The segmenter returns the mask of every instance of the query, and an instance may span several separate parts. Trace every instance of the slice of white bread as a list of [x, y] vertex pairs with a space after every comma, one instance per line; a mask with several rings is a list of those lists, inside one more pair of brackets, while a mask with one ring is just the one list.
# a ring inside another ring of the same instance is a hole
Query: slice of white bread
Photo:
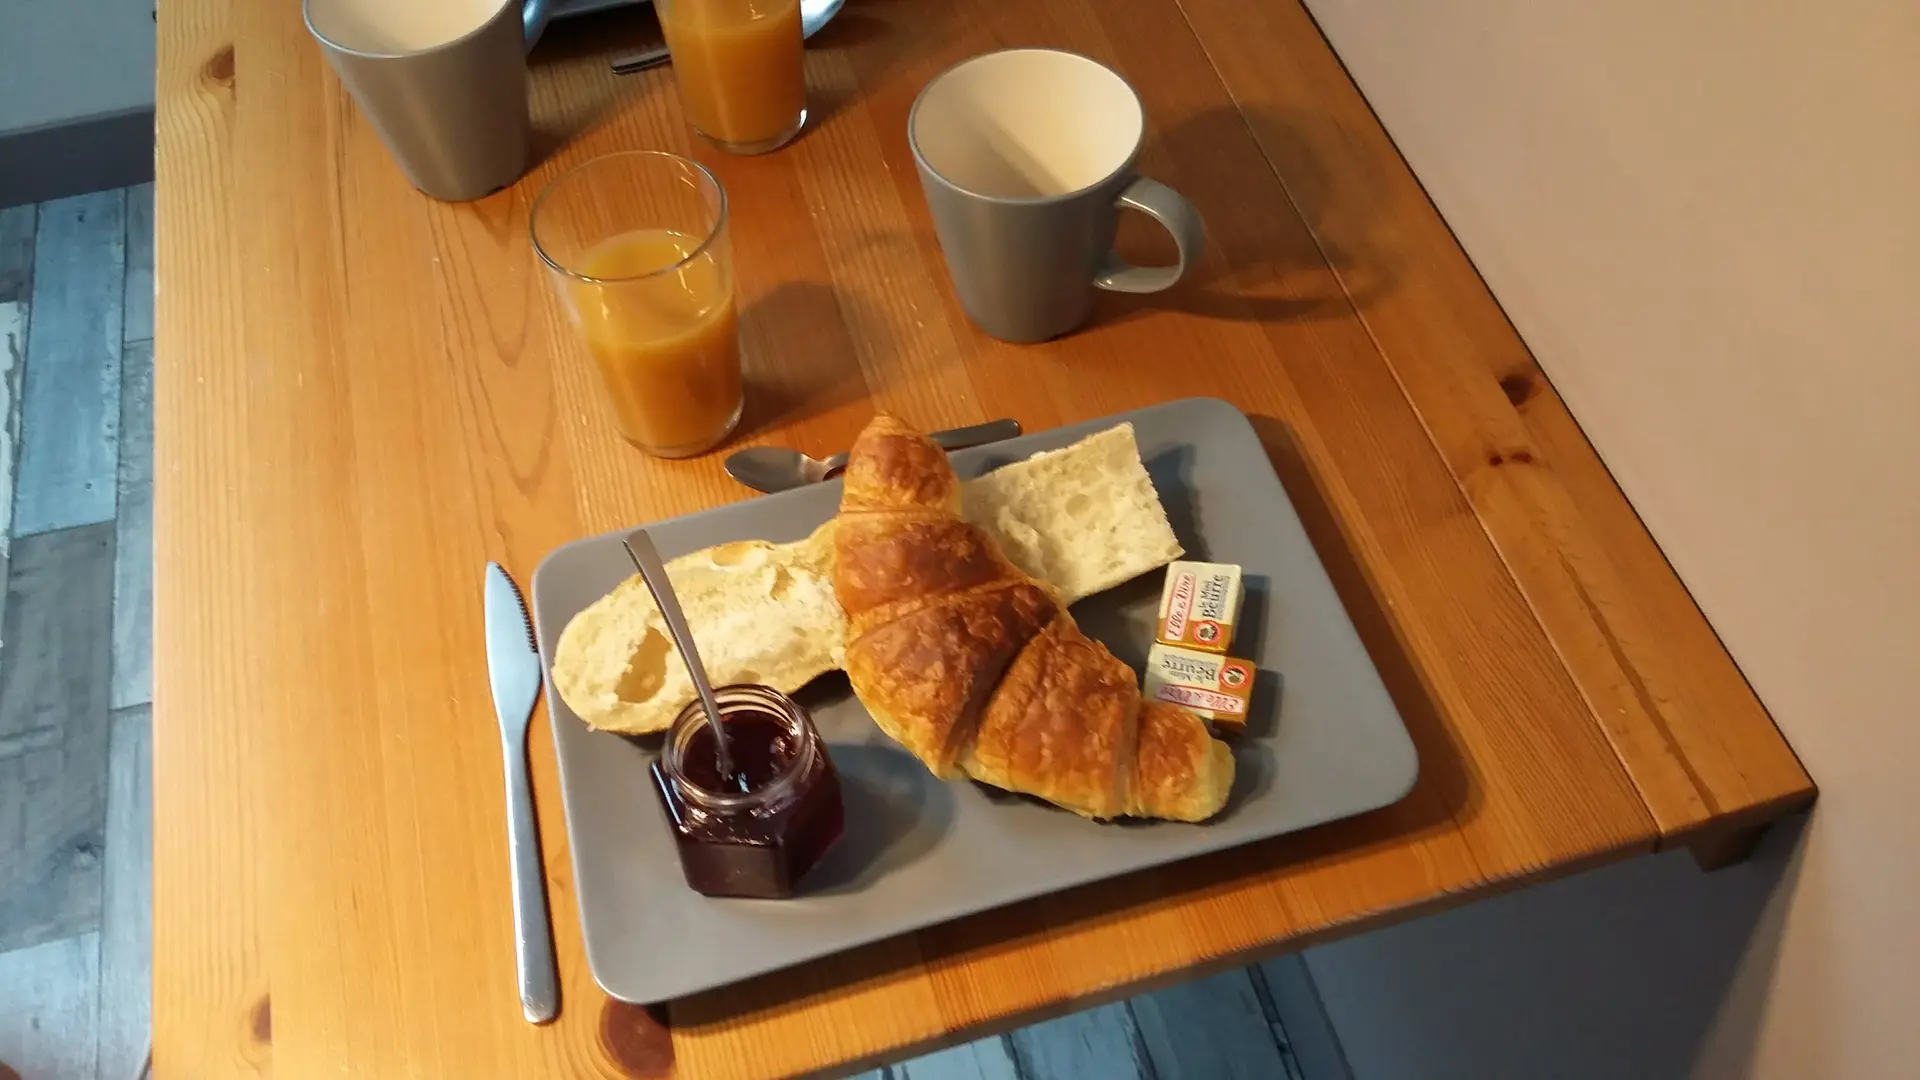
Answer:
[[[991, 534], [1019, 568], [1053, 585], [1067, 604], [1163, 566], [1183, 554], [1139, 456], [1131, 425], [1123, 423], [1065, 448], [1016, 462], [962, 485], [964, 514]], [[669, 560], [667, 569], [713, 683], [758, 682], [789, 693], [843, 663], [846, 621], [832, 591], [831, 520], [804, 540], [783, 544], [739, 540]], [[644, 582], [636, 574], [573, 618], [560, 635], [552, 665], [552, 683], [573, 711], [595, 728], [634, 733], [664, 730], [695, 694]]]
[[1059, 450], [1040, 453], [963, 485], [963, 515], [995, 536], [1007, 557], [1025, 572], [1054, 586], [1067, 604], [1108, 589], [1179, 558], [1183, 552], [1140, 456], [1132, 425], [1127, 422]]

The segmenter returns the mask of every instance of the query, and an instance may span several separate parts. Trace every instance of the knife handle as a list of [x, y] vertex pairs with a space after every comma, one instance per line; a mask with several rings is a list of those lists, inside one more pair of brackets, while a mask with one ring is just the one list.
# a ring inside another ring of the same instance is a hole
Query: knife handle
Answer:
[[1017, 420], [1007, 418], [966, 427], [935, 432], [928, 437], [943, 450], [951, 451], [1017, 437], [1023, 432]]
[[544, 877], [525, 743], [526, 727], [522, 725], [518, 738], [504, 739], [510, 863], [518, 981], [524, 1016], [530, 1023], [541, 1024], [552, 1021], [558, 1013], [558, 987]]
[[663, 45], [637, 53], [615, 59], [610, 66], [614, 74], [623, 75], [635, 73], [668, 63], [670, 56], [668, 49]]

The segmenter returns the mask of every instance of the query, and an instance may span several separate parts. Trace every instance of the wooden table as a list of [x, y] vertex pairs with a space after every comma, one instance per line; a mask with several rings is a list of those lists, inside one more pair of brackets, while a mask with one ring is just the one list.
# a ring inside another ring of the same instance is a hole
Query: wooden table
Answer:
[[[815, 127], [777, 155], [735, 160], [695, 147], [731, 191], [752, 398], [745, 439], [835, 451], [881, 406], [931, 428], [1013, 415], [1032, 431], [1185, 395], [1220, 395], [1252, 414], [1401, 707], [1423, 761], [1418, 788], [1400, 805], [1316, 831], [967, 919], [652, 1012], [611, 1003], [593, 984], [583, 956], [551, 744], [537, 723], [533, 753], [564, 998], [562, 1019], [543, 1029], [521, 1023], [513, 981], [500, 765], [483, 664], [479, 570], [498, 558], [522, 580], [561, 541], [745, 497], [712, 456], [674, 464], [646, 459], [621, 443], [527, 244], [528, 201], [560, 169], [610, 149], [690, 146], [667, 72], [616, 81], [605, 69], [613, 31], [557, 28], [534, 77], [543, 161], [513, 189], [467, 205], [435, 204], [408, 188], [303, 32], [297, 4], [174, 0], [160, 11], [155, 706], [155, 1057], [162, 1076], [744, 1076], [859, 1067], [1628, 856], [1686, 844], [1721, 860], [1756, 826], [1810, 802], [1813, 787], [1302, 9], [1289, 0], [856, 1], [808, 54]], [[1001, 345], [968, 325], [949, 290], [903, 132], [910, 102], [929, 76], [965, 55], [1025, 43], [1077, 49], [1125, 73], [1144, 98], [1152, 130], [1141, 167], [1192, 198], [1212, 237], [1197, 280], [1158, 299], [1105, 298], [1096, 326], [1042, 347]]]

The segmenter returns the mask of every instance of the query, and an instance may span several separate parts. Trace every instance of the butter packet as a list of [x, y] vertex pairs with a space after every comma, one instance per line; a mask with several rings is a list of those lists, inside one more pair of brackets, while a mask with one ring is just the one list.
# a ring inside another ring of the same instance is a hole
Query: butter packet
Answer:
[[1236, 734], [1244, 731], [1255, 678], [1255, 667], [1246, 660], [1215, 655], [1163, 644], [1154, 644], [1149, 651], [1142, 693], [1150, 699], [1182, 706], [1208, 720], [1218, 734]]
[[1243, 595], [1241, 568], [1237, 565], [1177, 560], [1168, 566], [1157, 620], [1156, 639], [1160, 644], [1225, 654], [1231, 642]]

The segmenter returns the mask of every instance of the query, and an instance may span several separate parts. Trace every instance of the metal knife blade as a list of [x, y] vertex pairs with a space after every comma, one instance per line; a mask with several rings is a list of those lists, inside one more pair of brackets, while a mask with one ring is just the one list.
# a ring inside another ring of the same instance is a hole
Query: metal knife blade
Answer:
[[544, 1023], [553, 1020], [558, 1010], [557, 973], [553, 954], [550, 921], [526, 751], [527, 731], [541, 685], [540, 665], [524, 603], [507, 572], [499, 564], [490, 562], [485, 570], [484, 595], [485, 638], [492, 695], [500, 727], [505, 768], [509, 843], [518, 982], [524, 1015], [529, 1022]]
[[493, 700], [503, 728], [513, 723], [524, 727], [536, 702], [540, 686], [540, 668], [538, 655], [533, 646], [530, 622], [518, 591], [503, 567], [490, 561], [486, 568], [484, 604], [487, 657]]

